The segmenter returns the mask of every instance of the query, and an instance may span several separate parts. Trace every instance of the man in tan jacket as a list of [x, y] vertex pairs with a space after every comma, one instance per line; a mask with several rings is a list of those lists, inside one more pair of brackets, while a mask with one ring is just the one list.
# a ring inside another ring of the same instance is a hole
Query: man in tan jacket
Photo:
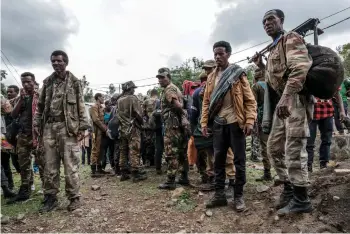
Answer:
[[207, 203], [207, 208], [210, 208], [227, 205], [227, 200], [224, 192], [225, 184], [225, 169], [227, 153], [229, 147], [233, 148], [234, 158], [234, 162], [236, 170], [236, 178], [234, 186], [234, 203], [237, 211], [242, 211], [246, 208], [243, 198], [243, 187], [246, 182], [245, 163], [246, 165], [245, 142], [245, 136], [250, 135], [257, 116], [256, 111], [256, 102], [245, 73], [240, 67], [241, 72], [238, 74], [238, 78], [228, 90], [219, 106], [219, 109], [215, 115], [213, 121], [209, 121], [210, 111], [210, 104], [214, 88], [219, 84], [219, 80], [223, 78], [222, 74], [230, 65], [228, 61], [232, 50], [230, 44], [224, 41], [219, 41], [214, 44], [213, 48], [214, 56], [217, 66], [213, 73], [209, 75], [203, 99], [201, 124], [203, 136], [208, 136], [208, 124], [214, 123], [210, 127], [213, 133], [213, 142], [215, 162], [214, 161], [215, 181], [215, 196]]

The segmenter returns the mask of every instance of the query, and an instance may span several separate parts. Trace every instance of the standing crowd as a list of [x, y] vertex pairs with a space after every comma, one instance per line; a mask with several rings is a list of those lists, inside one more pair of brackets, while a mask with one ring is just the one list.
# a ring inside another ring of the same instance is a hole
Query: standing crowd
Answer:
[[[170, 69], [163, 67], [158, 70], [156, 76], [162, 89], [160, 96], [156, 90], [152, 90], [149, 97], [142, 101], [134, 95], [136, 87], [132, 80], [122, 84], [122, 94], [116, 94], [106, 101], [101, 93], [94, 94], [95, 102], [87, 113], [81, 83], [66, 67], [69, 63], [68, 54], [59, 50], [52, 53], [50, 59], [54, 72], [43, 81], [43, 86], [39, 94], [34, 74], [26, 72], [21, 75], [22, 89], [12, 85], [7, 90], [8, 100], [1, 98], [2, 132], [6, 137], [2, 139], [1, 172], [1, 186], [9, 204], [29, 199], [33, 182], [32, 154], [38, 166], [44, 195], [41, 212], [49, 212], [58, 205], [57, 196], [59, 191], [61, 162], [64, 169], [66, 195], [70, 202], [67, 208], [70, 212], [80, 206], [79, 164], [87, 162], [91, 169], [91, 177], [97, 178], [111, 173], [105, 169], [109, 162], [116, 176], [120, 176], [120, 181], [138, 182], [148, 179], [144, 167], [154, 166], [158, 175], [163, 175], [162, 160], [166, 162], [165, 178], [159, 189], [173, 190], [179, 185], [190, 186], [188, 174], [190, 167], [187, 154], [189, 146], [197, 151], [196, 165], [201, 179], [200, 189], [204, 191], [216, 191], [205, 207], [210, 208], [228, 205], [227, 196], [233, 196], [234, 208], [239, 212], [245, 210], [244, 187], [246, 180], [246, 137], [253, 134], [253, 141], [252, 160], [256, 160], [261, 155], [265, 173], [257, 181], [272, 181], [271, 166], [276, 172], [275, 185], [283, 185], [283, 191], [276, 205], [279, 215], [310, 212], [312, 208], [307, 189], [309, 182], [308, 173], [313, 171], [314, 150], [317, 127], [321, 132], [320, 168], [326, 168], [330, 157], [330, 147], [333, 134], [333, 119], [340, 134], [344, 134], [345, 125], [349, 123], [347, 115], [347, 98], [350, 94], [350, 81], [346, 78], [332, 99], [324, 100], [302, 92], [312, 61], [303, 38], [298, 33], [283, 31], [284, 13], [280, 10], [270, 10], [263, 16], [263, 25], [266, 32], [273, 40], [265, 65], [259, 53], [252, 58], [257, 67], [252, 88], [245, 72], [240, 66], [228, 62], [232, 51], [231, 46], [227, 41], [216, 42], [212, 49], [215, 60], [204, 61], [203, 70], [199, 77], [200, 82], [187, 105], [179, 88], [173, 84]], [[9, 159], [21, 177], [21, 184], [17, 194], [12, 191], [14, 187]], [[285, 54], [284, 62], [281, 57], [281, 52]]]

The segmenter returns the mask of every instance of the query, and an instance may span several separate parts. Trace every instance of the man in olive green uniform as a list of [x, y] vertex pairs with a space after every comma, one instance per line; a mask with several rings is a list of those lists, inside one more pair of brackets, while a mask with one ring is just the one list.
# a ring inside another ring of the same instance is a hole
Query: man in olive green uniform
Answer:
[[120, 180], [122, 181], [126, 180], [130, 178], [127, 173], [127, 159], [129, 158], [130, 165], [133, 178], [133, 182], [136, 182], [147, 179], [146, 175], [140, 171], [140, 143], [141, 139], [142, 115], [142, 111], [140, 103], [138, 98], [134, 94], [136, 86], [132, 81], [128, 81], [122, 85], [123, 95], [117, 102], [117, 116], [119, 120], [120, 150], [120, 162], [119, 160], [122, 175]]
[[175, 178], [179, 170], [182, 173], [178, 183], [184, 185], [189, 185], [188, 174], [188, 164], [185, 150], [187, 144], [185, 132], [185, 122], [189, 123], [186, 118], [186, 114], [183, 109], [183, 97], [181, 92], [178, 87], [171, 82], [171, 76], [169, 68], [159, 68], [157, 77], [160, 85], [163, 89], [161, 97], [161, 103], [162, 115], [164, 123], [164, 145], [165, 157], [167, 164], [167, 181], [163, 184], [158, 185], [160, 189], [176, 189]]
[[[263, 25], [267, 35], [271, 37], [273, 42], [269, 49], [269, 54], [266, 67], [263, 63], [261, 55], [258, 54], [254, 56], [253, 60], [258, 67], [266, 71], [267, 90], [264, 100], [265, 103], [272, 103], [273, 107], [269, 109], [265, 108], [263, 111], [269, 114], [273, 111], [273, 115], [272, 126], [266, 126], [271, 128], [267, 144], [268, 153], [273, 160], [275, 169], [279, 177], [284, 183], [284, 190], [276, 207], [280, 208], [277, 213], [281, 215], [293, 213], [306, 213], [312, 210], [311, 203], [307, 193], [307, 188], [309, 184], [307, 163], [308, 155], [306, 150], [307, 140], [310, 135], [309, 127], [308, 123], [312, 117], [313, 104], [310, 96], [300, 94], [304, 85], [308, 71], [313, 63], [306, 47], [305, 42], [301, 36], [293, 31], [288, 33], [283, 30], [284, 14], [279, 8], [266, 12], [263, 18]], [[265, 117], [262, 124], [265, 129]]]
[[80, 206], [79, 179], [80, 148], [78, 143], [84, 135], [84, 131], [89, 127], [88, 120], [86, 115], [85, 106], [83, 98], [83, 92], [80, 81], [70, 72], [65, 69], [68, 64], [68, 55], [63, 51], [58, 50], [53, 52], [50, 57], [53, 68], [55, 72], [43, 81], [43, 87], [41, 92], [39, 98], [34, 120], [34, 131], [36, 136], [42, 133], [45, 154], [44, 183], [44, 204], [39, 212], [49, 212], [57, 206], [57, 195], [60, 185], [60, 163], [63, 162], [65, 177], [65, 190], [70, 203], [67, 207], [69, 211], [75, 210]]
[[152, 124], [149, 122], [154, 118], [151, 118], [156, 108], [157, 96], [157, 90], [153, 89], [151, 93], [150, 97], [146, 99], [143, 103], [143, 104], [144, 128], [145, 129], [144, 134], [144, 148], [145, 159], [150, 163], [150, 167], [154, 165], [155, 153], [155, 129], [152, 128]]
[[99, 176], [105, 174], [105, 172], [102, 168], [102, 160], [101, 156], [103, 155], [102, 149], [102, 145], [101, 145], [103, 136], [104, 137], [108, 137], [106, 135], [107, 127], [104, 123], [104, 110], [102, 104], [104, 103], [104, 99], [102, 94], [100, 93], [96, 93], [95, 96], [95, 103], [90, 109], [90, 114], [93, 124], [93, 137], [92, 141], [91, 164], [91, 175], [92, 177]]

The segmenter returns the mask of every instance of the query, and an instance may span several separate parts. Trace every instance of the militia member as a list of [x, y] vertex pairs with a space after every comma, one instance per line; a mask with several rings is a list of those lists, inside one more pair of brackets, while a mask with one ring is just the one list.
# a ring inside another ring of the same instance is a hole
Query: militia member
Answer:
[[[207, 204], [208, 208], [228, 205], [224, 190], [225, 186], [225, 170], [227, 154], [229, 147], [233, 150], [234, 156], [234, 163], [236, 171], [236, 175], [234, 187], [234, 204], [237, 211], [243, 211], [245, 207], [243, 196], [243, 188], [246, 182], [246, 171], [245, 136], [250, 135], [256, 118], [256, 102], [245, 73], [238, 65], [230, 65], [228, 61], [232, 50], [230, 44], [224, 41], [219, 41], [213, 45], [214, 56], [217, 66], [213, 72], [209, 75], [203, 99], [201, 125], [203, 136], [208, 137], [208, 123], [210, 126], [213, 120], [212, 132], [213, 130], [213, 142], [215, 162], [214, 161], [215, 181], [215, 193], [213, 197]], [[231, 82], [233, 85], [226, 85]]]
[[269, 54], [266, 66], [263, 64], [261, 55], [257, 54], [252, 59], [259, 68], [266, 71], [266, 79], [268, 87], [268, 94], [265, 98], [265, 103], [270, 102], [273, 107], [269, 110], [263, 110], [267, 112], [274, 110], [272, 124], [267, 145], [268, 153], [274, 161], [274, 166], [280, 180], [284, 181], [284, 189], [276, 208], [280, 208], [277, 213], [281, 215], [297, 212], [310, 212], [312, 208], [307, 192], [307, 187], [309, 184], [307, 166], [307, 154], [306, 149], [307, 139], [310, 135], [308, 123], [312, 116], [310, 116], [312, 109], [311, 97], [299, 93], [303, 88], [307, 73], [312, 64], [312, 60], [305, 45], [303, 38], [298, 34], [294, 32], [287, 33], [283, 30], [284, 14], [281, 10], [275, 9], [265, 13], [262, 21], [266, 34], [272, 38], [273, 42], [269, 49]]
[[93, 124], [93, 135], [92, 142], [91, 165], [91, 177], [100, 176], [106, 173], [103, 169], [102, 166], [103, 152], [102, 141], [106, 136], [107, 127], [105, 123], [104, 122], [104, 109], [102, 105], [104, 104], [104, 99], [102, 94], [100, 93], [96, 93], [94, 97], [95, 99], [95, 103], [90, 109], [90, 114]]
[[163, 89], [161, 97], [161, 106], [162, 116], [164, 123], [164, 147], [165, 159], [167, 163], [167, 181], [164, 183], [159, 185], [158, 189], [166, 189], [171, 190], [176, 188], [175, 178], [179, 171], [181, 172], [181, 176], [178, 181], [179, 184], [185, 185], [189, 185], [188, 174], [188, 163], [186, 153], [186, 148], [187, 142], [185, 133], [186, 121], [187, 119], [185, 111], [183, 109], [183, 97], [181, 92], [178, 87], [171, 82], [171, 76], [169, 68], [159, 68], [157, 76], [160, 85]]
[[57, 50], [52, 53], [50, 59], [54, 72], [43, 81], [43, 86], [40, 95], [34, 120], [34, 131], [36, 136], [42, 134], [44, 146], [45, 163], [44, 174], [45, 179], [44, 184], [44, 204], [39, 212], [48, 212], [54, 209], [57, 205], [57, 195], [60, 185], [60, 167], [61, 161], [63, 162], [65, 177], [65, 189], [67, 198], [70, 202], [67, 208], [70, 212], [80, 207], [79, 176], [80, 151], [79, 142], [84, 136], [84, 131], [89, 128], [88, 119], [86, 115], [83, 93], [80, 80], [74, 76], [71, 72], [66, 70], [69, 60], [67, 54], [63, 51]]
[[153, 89], [152, 91], [151, 89], [150, 97], [146, 99], [143, 103], [144, 126], [144, 148], [145, 160], [149, 162], [150, 166], [154, 166], [155, 160], [155, 129], [152, 128], [152, 126], [151, 122], [153, 113], [156, 109], [157, 95], [157, 90]]
[[139, 99], [134, 95], [136, 86], [132, 81], [128, 81], [122, 85], [123, 95], [117, 102], [117, 116], [119, 120], [120, 150], [120, 158], [121, 176], [120, 180], [122, 181], [126, 180], [130, 178], [127, 173], [128, 169], [127, 163], [129, 158], [133, 180], [133, 182], [141, 181], [147, 179], [147, 177], [144, 173], [140, 171], [140, 152], [141, 130], [143, 120], [142, 119], [142, 111]]
[[29, 199], [31, 191], [30, 186], [33, 182], [32, 157], [31, 155], [33, 148], [37, 146], [36, 138], [33, 138], [33, 115], [35, 111], [38, 99], [38, 94], [34, 91], [35, 79], [34, 73], [26, 72], [21, 75], [21, 80], [23, 88], [20, 91], [20, 97], [12, 112], [12, 118], [14, 119], [19, 118], [19, 124], [20, 126], [19, 133], [17, 137], [17, 151], [19, 160], [21, 180], [21, 185], [17, 196], [12, 199], [7, 203], [12, 203]]
[[262, 125], [261, 127], [263, 116], [264, 97], [266, 85], [265, 78], [265, 72], [259, 68], [258, 67], [255, 71], [255, 83], [252, 87], [253, 94], [254, 94], [257, 104], [257, 123], [256, 121], [257, 129], [257, 137], [259, 141], [260, 151], [262, 156], [262, 160], [264, 168], [264, 173], [262, 177], [255, 180], [259, 181], [270, 181], [272, 180], [271, 171], [270, 173], [271, 165], [270, 160], [267, 153], [267, 146], [268, 134], [264, 133], [262, 130]]

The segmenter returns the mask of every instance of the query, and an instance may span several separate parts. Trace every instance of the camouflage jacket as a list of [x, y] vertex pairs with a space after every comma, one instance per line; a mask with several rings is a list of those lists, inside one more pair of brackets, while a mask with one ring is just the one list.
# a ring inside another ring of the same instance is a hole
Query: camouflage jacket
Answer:
[[151, 97], [147, 99], [143, 102], [143, 106], [144, 122], [145, 128], [151, 128], [151, 124], [153, 126], [154, 124], [149, 123], [151, 122], [149, 121], [153, 120], [152, 115], [153, 113], [156, 109], [156, 103], [157, 99], [153, 97]]
[[[83, 131], [89, 128], [88, 118], [86, 114], [85, 108], [85, 104], [83, 98], [83, 91], [81, 85], [80, 80], [74, 76], [71, 72], [67, 71], [68, 76], [65, 81], [66, 82], [65, 93], [63, 100], [63, 109], [67, 131], [69, 136], [77, 135], [79, 131]], [[49, 116], [50, 109], [50, 105], [53, 97], [53, 82], [57, 73], [53, 73], [43, 81], [43, 85], [42, 90], [40, 94], [36, 111], [33, 125], [40, 128], [42, 130]]]
[[162, 114], [164, 119], [167, 119], [169, 114], [172, 113], [174, 114], [175, 113], [172, 102], [174, 100], [178, 100], [183, 106], [183, 96], [181, 92], [177, 86], [172, 83], [171, 83], [162, 91], [161, 98], [161, 106]]
[[142, 127], [141, 126], [141, 122], [140, 124], [139, 120], [142, 119], [142, 111], [140, 103], [138, 98], [134, 95], [125, 95], [118, 100], [117, 105], [117, 117], [119, 121], [119, 127], [120, 131], [125, 132], [132, 126]]
[[300, 92], [303, 88], [304, 83], [306, 79], [306, 76], [312, 64], [312, 60], [308, 53], [304, 40], [300, 35], [294, 32], [289, 32], [283, 36], [272, 45], [269, 49], [269, 55], [267, 60], [266, 71], [266, 80], [271, 88], [276, 91], [278, 95], [287, 94], [294, 94]]

